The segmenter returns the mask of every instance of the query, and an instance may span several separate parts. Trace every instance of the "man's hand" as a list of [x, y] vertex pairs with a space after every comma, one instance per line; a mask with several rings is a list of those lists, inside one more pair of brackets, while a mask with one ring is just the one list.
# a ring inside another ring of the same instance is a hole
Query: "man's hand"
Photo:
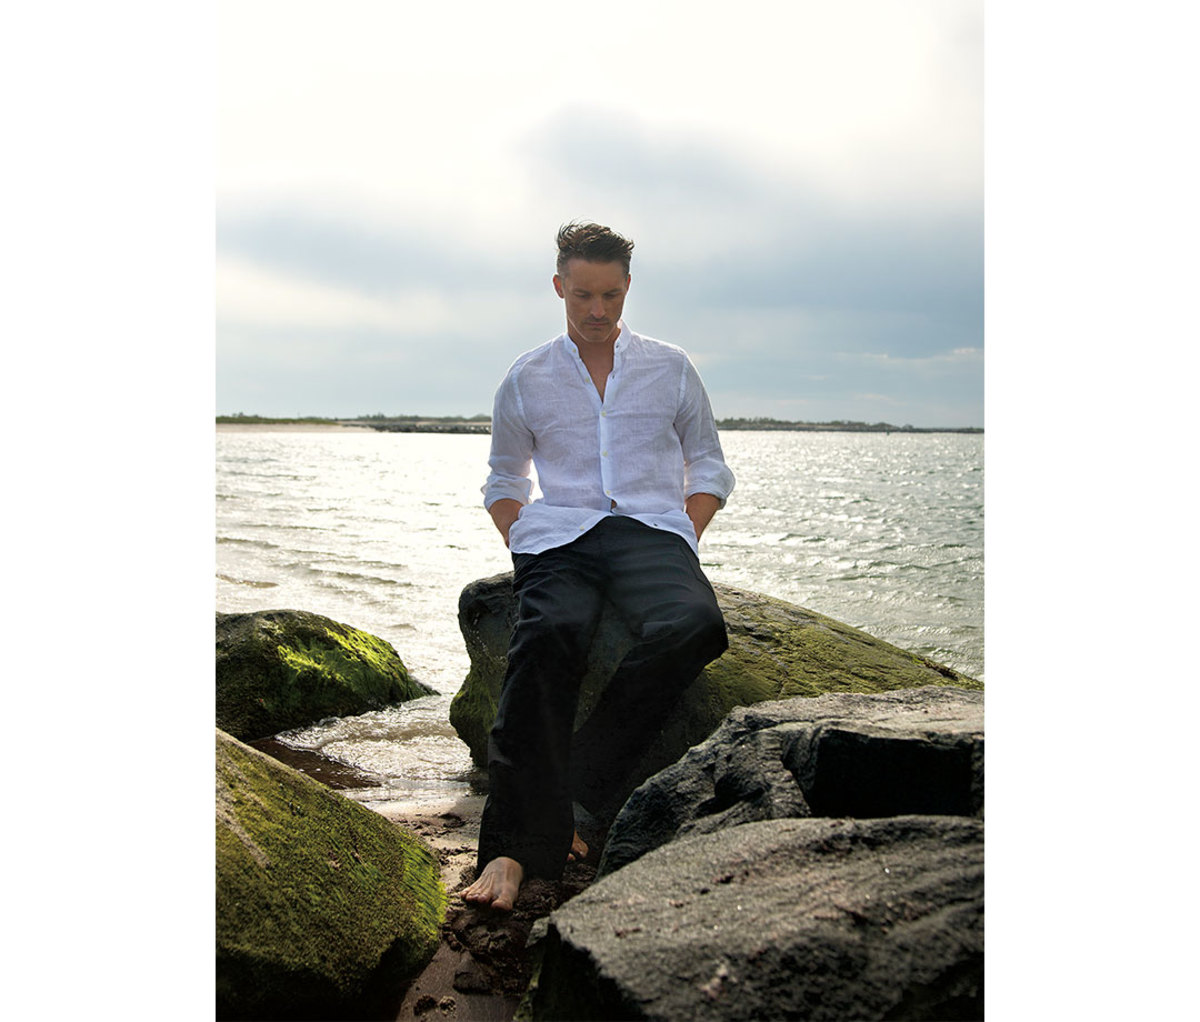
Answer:
[[705, 493], [695, 493], [687, 498], [685, 504], [685, 510], [692, 522], [698, 540], [701, 535], [721, 505], [720, 499], [713, 495]]
[[496, 501], [488, 507], [488, 511], [492, 518], [494, 523], [501, 534], [507, 547], [509, 543], [509, 532], [512, 524], [517, 520], [522, 506], [521, 502], [514, 499], [503, 498]]

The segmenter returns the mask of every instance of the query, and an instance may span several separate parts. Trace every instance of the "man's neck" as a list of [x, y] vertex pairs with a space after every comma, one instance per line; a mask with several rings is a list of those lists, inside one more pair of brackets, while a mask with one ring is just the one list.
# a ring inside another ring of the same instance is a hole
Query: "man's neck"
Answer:
[[605, 395], [607, 379], [614, 367], [615, 353], [615, 342], [620, 333], [620, 325], [607, 341], [585, 341], [575, 337], [569, 329], [568, 334], [574, 342], [582, 360], [590, 375], [602, 401]]

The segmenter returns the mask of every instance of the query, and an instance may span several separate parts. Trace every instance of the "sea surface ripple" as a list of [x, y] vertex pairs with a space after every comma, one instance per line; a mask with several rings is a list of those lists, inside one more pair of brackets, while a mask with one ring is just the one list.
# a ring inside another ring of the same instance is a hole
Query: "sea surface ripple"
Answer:
[[[378, 778], [378, 788], [362, 799], [437, 799], [479, 781], [466, 750], [447, 721], [448, 705], [470, 666], [457, 624], [457, 597], [468, 582], [512, 569], [510, 558], [481, 503], [480, 487], [487, 473], [488, 436], [380, 433], [360, 431], [276, 432], [219, 430], [216, 439], [216, 607], [221, 612], [303, 608], [364, 629], [392, 642], [412, 674], [439, 693], [392, 709], [326, 722], [280, 736], [287, 745], [322, 753]], [[976, 434], [729, 432], [721, 434], [727, 460], [738, 478], [735, 492], [704, 535], [700, 556], [709, 578], [797, 603], [982, 679], [984, 672], [983, 639], [984, 505], [983, 437]]]

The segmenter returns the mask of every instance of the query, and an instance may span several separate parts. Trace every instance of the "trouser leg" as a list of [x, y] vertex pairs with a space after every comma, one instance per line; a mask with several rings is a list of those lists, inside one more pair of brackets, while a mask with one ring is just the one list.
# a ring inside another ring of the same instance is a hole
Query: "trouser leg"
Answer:
[[608, 597], [638, 639], [606, 687], [594, 710], [574, 737], [572, 752], [572, 787], [574, 798], [603, 818], [615, 812], [628, 793], [620, 788], [621, 777], [614, 775], [614, 765], [632, 766], [658, 735], [672, 707], [704, 667], [728, 647], [725, 623], [714, 593], [693, 551], [679, 536], [620, 519], [620, 527], [607, 530], [604, 556], [609, 578]]
[[478, 860], [480, 868], [499, 855], [508, 856], [521, 863], [527, 875], [558, 879], [565, 864], [573, 833], [569, 767], [571, 738], [580, 683], [586, 670], [587, 655], [604, 600], [591, 536], [538, 555], [514, 555], [514, 589], [519, 613], [509, 649], [509, 664], [489, 742], [489, 794], [482, 818]]

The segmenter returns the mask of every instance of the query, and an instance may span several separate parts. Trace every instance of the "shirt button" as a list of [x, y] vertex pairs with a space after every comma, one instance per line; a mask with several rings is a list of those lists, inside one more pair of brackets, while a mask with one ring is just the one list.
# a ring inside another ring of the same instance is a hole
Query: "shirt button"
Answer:
[[606, 450], [602, 452], [602, 457], [608, 457], [608, 453]]

